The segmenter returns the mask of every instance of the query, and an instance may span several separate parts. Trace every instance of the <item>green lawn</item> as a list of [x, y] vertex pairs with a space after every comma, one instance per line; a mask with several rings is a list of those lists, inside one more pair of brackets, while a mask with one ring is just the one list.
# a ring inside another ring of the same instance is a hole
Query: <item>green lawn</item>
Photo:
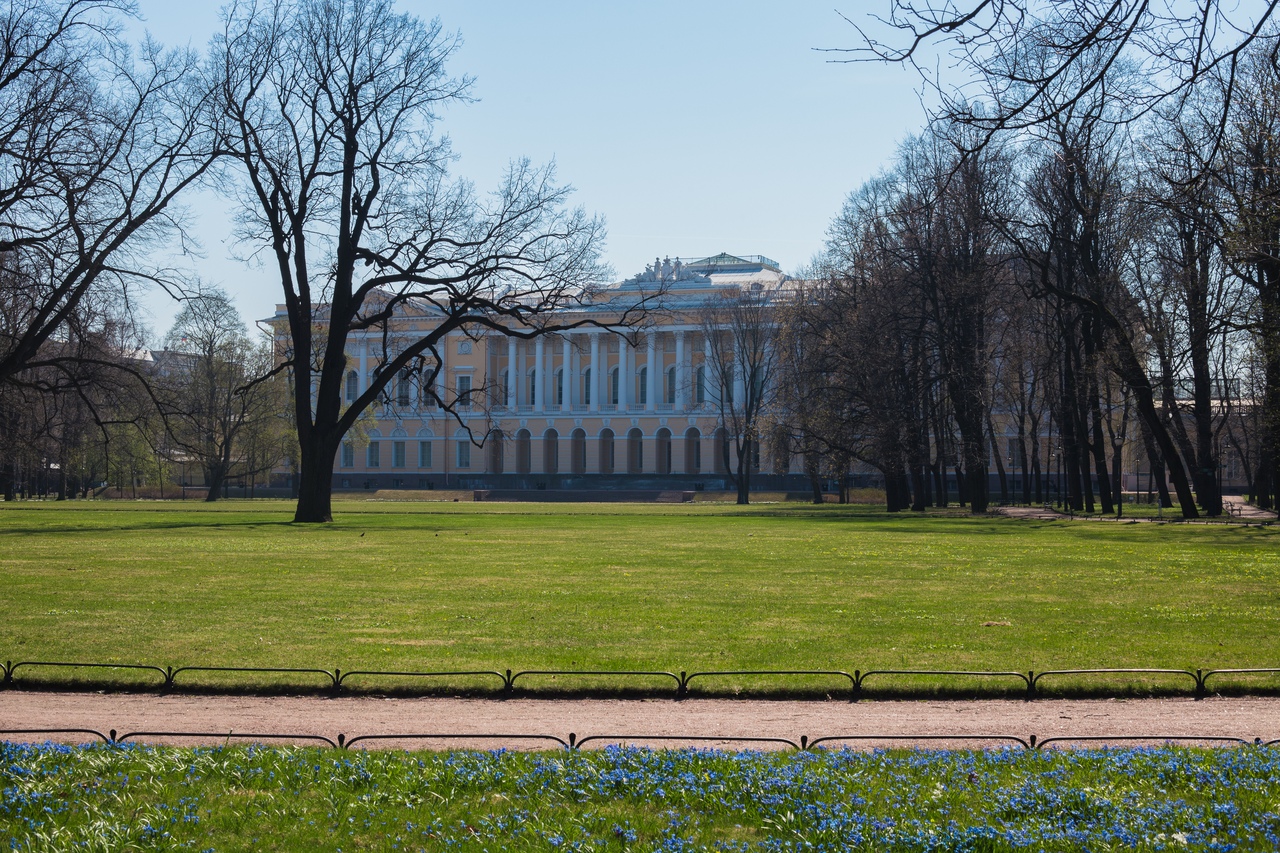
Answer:
[[[326, 526], [293, 526], [285, 503], [179, 503], [0, 504], [0, 660], [66, 660], [240, 666], [402, 670], [537, 669], [1058, 669], [1105, 666], [1204, 668], [1280, 666], [1280, 528], [1057, 522], [885, 514], [866, 507], [675, 505], [397, 504], [351, 502], [336, 506], [338, 521]], [[606, 683], [545, 678], [520, 681], [522, 688], [553, 689]], [[702, 689], [763, 688], [766, 679], [703, 680]], [[246, 676], [190, 675], [186, 684], [245, 682]], [[346, 686], [380, 689], [397, 685], [372, 677]], [[492, 686], [495, 682], [455, 679], [446, 686]], [[817, 679], [809, 686], [841, 689], [840, 681]], [[1276, 677], [1239, 682], [1275, 686]], [[1186, 689], [1188, 681], [1150, 681]], [[287, 683], [318, 684], [298, 675]]]

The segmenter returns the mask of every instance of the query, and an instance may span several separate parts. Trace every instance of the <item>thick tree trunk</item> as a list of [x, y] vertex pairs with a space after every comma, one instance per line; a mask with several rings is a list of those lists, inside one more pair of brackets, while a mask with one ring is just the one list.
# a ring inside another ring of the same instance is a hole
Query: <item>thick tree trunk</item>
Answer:
[[334, 460], [341, 437], [330, 439], [313, 429], [308, 436], [308, 440], [300, 441], [301, 450], [298, 468], [298, 495], [294, 523], [326, 523], [332, 521], [331, 497]]

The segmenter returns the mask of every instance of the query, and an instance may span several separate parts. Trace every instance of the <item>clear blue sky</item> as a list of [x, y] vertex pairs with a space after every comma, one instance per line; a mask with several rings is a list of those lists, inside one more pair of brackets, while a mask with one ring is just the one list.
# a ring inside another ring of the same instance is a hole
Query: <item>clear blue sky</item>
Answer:
[[[577, 187], [576, 202], [608, 220], [607, 258], [621, 278], [633, 274], [658, 255], [691, 256], [721, 252], [768, 255], [792, 272], [821, 248], [827, 226], [845, 196], [885, 164], [903, 137], [920, 129], [924, 118], [910, 73], [873, 64], [832, 64], [817, 48], [852, 47], [858, 36], [835, 9], [857, 20], [885, 5], [877, 0], [794, 0], [790, 2], [486, 2], [482, 0], [408, 1], [399, 8], [425, 18], [434, 17], [464, 38], [451, 71], [476, 76], [476, 103], [449, 108], [442, 120], [460, 158], [453, 170], [483, 189], [495, 186], [506, 164], [515, 157], [557, 161], [560, 179]], [[228, 289], [247, 320], [268, 316], [282, 296], [270, 273], [227, 259], [227, 213], [211, 195], [190, 203], [207, 257], [198, 266], [203, 277]], [[218, 23], [218, 2], [140, 0], [144, 26], [161, 42], [203, 48]], [[164, 333], [175, 309], [158, 295], [147, 300], [157, 338]]]

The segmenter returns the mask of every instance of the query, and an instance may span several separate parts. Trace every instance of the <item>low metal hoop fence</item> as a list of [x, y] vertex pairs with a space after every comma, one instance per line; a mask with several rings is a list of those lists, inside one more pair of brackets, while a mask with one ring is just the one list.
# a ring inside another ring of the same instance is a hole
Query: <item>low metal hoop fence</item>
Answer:
[[[1034, 670], [853, 669], [837, 669], [627, 670], [502, 669], [482, 670], [395, 670], [207, 665], [174, 666], [139, 663], [36, 660], [0, 661], [0, 687], [9, 688], [24, 686], [19, 674], [39, 670], [112, 672], [121, 676], [135, 673], [146, 676], [142, 684], [126, 683], [126, 688], [150, 688], [165, 692], [202, 689], [189, 678], [202, 673], [316, 677], [318, 689], [339, 693], [353, 681], [378, 682], [380, 687], [414, 694], [410, 685], [461, 679], [488, 681], [504, 695], [513, 695], [523, 686], [547, 679], [573, 679], [583, 683], [607, 682], [644, 695], [670, 695], [678, 700], [695, 696], [694, 681], [701, 685], [727, 678], [774, 684], [780, 679], [805, 685], [799, 690], [813, 692], [815, 679], [831, 679], [842, 683], [851, 702], [874, 694], [867, 682], [872, 682], [883, 694], [919, 693], [921, 678], [950, 690], [968, 689], [980, 696], [986, 691], [972, 687], [975, 682], [1013, 682], [1028, 700], [1043, 695], [1043, 682], [1059, 682], [1065, 679], [1088, 683], [1090, 692], [1106, 686], [1148, 687], [1152, 678], [1185, 684], [1197, 699], [1208, 694], [1210, 678], [1219, 683], [1229, 677], [1280, 676], [1280, 667], [1189, 669], [1146, 667], [1110, 667]], [[285, 690], [280, 684], [246, 683], [218, 686], [219, 690], [268, 694]], [[65, 677], [33, 681], [41, 687], [74, 687], [76, 682]], [[523, 695], [537, 697], [539, 689], [526, 687]], [[669, 682], [675, 693], [671, 694], [657, 685]], [[706, 695], [721, 695], [710, 689]]]
[[289, 745], [313, 744], [346, 751], [360, 744], [421, 741], [517, 744], [550, 744], [566, 750], [581, 750], [589, 743], [631, 746], [644, 743], [671, 744], [724, 744], [783, 747], [799, 752], [855, 743], [900, 745], [905, 748], [942, 744], [979, 744], [971, 749], [1016, 748], [1031, 752], [1057, 745], [1070, 747], [1094, 744], [1104, 747], [1144, 744], [1274, 748], [1280, 740], [1213, 734], [1171, 734], [1057, 735], [1042, 737], [1007, 733], [965, 734], [931, 732], [882, 734], [854, 733], [790, 737], [772, 735], [653, 733], [560, 735], [545, 733], [480, 732], [439, 732], [375, 733], [350, 736], [340, 732], [335, 736], [296, 732], [264, 733], [257, 732], [157, 730], [119, 732], [115, 729], [69, 728], [0, 728], [0, 741], [10, 736], [45, 736], [47, 742], [58, 736], [86, 736], [111, 746], [162, 740], [207, 741], [216, 745], [285, 743]]

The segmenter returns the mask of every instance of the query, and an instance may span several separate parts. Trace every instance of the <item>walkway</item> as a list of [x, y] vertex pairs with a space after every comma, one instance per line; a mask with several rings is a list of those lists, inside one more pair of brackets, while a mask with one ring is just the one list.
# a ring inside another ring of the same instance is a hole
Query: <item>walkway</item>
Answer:
[[[995, 740], [912, 741], [922, 735], [978, 736], [1011, 735], [1022, 738], [1148, 736], [1224, 736], [1268, 740], [1280, 737], [1280, 698], [1237, 698], [1118, 700], [833, 701], [659, 700], [423, 699], [207, 696], [30, 692], [0, 690], [0, 730], [39, 728], [85, 728], [104, 732], [203, 732], [219, 734], [198, 739], [142, 736], [131, 741], [217, 744], [235, 732], [313, 734], [327, 737], [417, 733], [554, 735], [566, 741], [571, 731], [581, 738], [596, 735], [613, 735], [612, 741], [657, 746], [683, 745], [673, 736], [785, 738], [793, 742], [836, 735], [893, 735], [902, 739], [849, 741], [850, 746], [866, 748], [908, 744], [958, 747], [999, 744]], [[464, 740], [397, 739], [365, 741], [363, 745], [378, 748], [555, 747], [554, 741], [526, 742], [511, 738], [477, 738]], [[38, 741], [49, 739], [83, 742], [92, 739], [74, 735], [0, 735], [0, 739]], [[699, 742], [698, 746], [751, 747], [751, 743]]]

